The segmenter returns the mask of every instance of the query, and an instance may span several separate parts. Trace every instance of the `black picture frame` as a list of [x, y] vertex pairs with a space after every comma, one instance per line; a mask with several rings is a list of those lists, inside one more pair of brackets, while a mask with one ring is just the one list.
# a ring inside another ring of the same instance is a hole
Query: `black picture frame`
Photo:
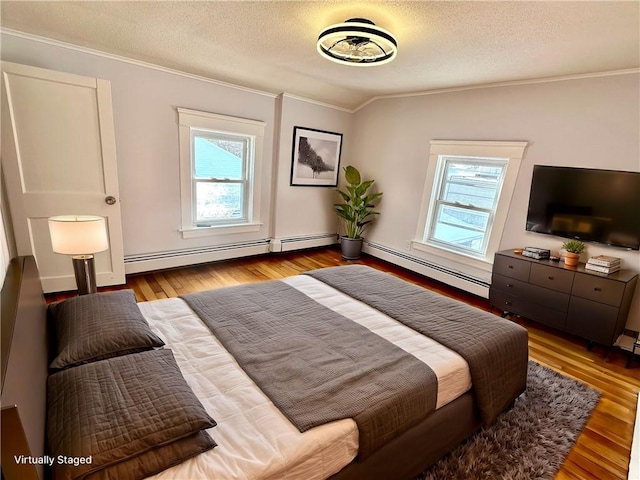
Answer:
[[291, 169], [290, 186], [296, 186], [337, 187], [343, 134], [310, 128], [295, 126], [293, 132], [292, 161]]

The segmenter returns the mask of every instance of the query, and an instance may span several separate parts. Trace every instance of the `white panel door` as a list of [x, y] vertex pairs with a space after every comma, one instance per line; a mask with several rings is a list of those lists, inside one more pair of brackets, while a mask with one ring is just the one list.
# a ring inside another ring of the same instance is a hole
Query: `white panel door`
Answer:
[[101, 286], [125, 283], [121, 218], [119, 201], [115, 141], [110, 85], [108, 81], [11, 63], [2, 61], [2, 168], [5, 180], [18, 255], [34, 255], [38, 264], [45, 292], [72, 290], [76, 288], [71, 259], [66, 256], [53, 253], [49, 236], [47, 218], [56, 215], [97, 215], [105, 217], [109, 235], [109, 250], [95, 255], [97, 284]]

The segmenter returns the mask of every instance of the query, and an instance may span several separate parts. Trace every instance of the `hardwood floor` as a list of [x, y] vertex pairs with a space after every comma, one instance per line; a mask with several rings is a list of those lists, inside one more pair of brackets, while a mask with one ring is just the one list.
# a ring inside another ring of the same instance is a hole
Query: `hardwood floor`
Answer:
[[[602, 392], [601, 400], [555, 480], [574, 479], [626, 479], [640, 382], [640, 360], [636, 359], [629, 369], [625, 368], [626, 354], [614, 349], [606, 355], [604, 349], [597, 347], [588, 352], [585, 341], [519, 318], [512, 319], [527, 328], [529, 335], [529, 350], [530, 358], [567, 376], [585, 383]], [[130, 288], [134, 290], [139, 301], [147, 301], [176, 296], [195, 291], [289, 276], [311, 269], [350, 263], [362, 263], [387, 271], [407, 280], [451, 297], [457, 298], [486, 311], [491, 311], [487, 300], [447, 286], [370, 256], [366, 256], [355, 262], [348, 262], [341, 259], [339, 251], [332, 248], [321, 249], [249, 258], [129, 276], [125, 286], [100, 290]], [[61, 300], [70, 294], [48, 295], [48, 301]]]

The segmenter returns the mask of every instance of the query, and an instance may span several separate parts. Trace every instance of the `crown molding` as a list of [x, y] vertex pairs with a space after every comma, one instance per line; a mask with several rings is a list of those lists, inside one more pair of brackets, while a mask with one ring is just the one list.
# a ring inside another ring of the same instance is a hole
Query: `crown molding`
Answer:
[[102, 57], [154, 70], [246, 92], [274, 98], [281, 96], [312, 104], [353, 114], [370, 104], [378, 100], [432, 95], [472, 90], [563, 81], [640, 73], [640, 68], [635, 68], [619, 70], [540, 78], [489, 83], [437, 89], [414, 92], [395, 94], [380, 95], [372, 97], [357, 107], [351, 108], [335, 105], [288, 93], [274, 93], [242, 86], [158, 65], [129, 58], [124, 56], [113, 54], [36, 35], [6, 28], [0, 28], [0, 34], [12, 36]]
[[282, 94], [282, 97], [291, 99], [312, 104], [323, 107], [342, 111], [348, 113], [353, 113], [357, 110], [349, 108], [331, 104], [304, 97], [292, 94], [286, 93], [286, 92]]
[[407, 93], [397, 94], [379, 95], [371, 98], [353, 110], [355, 112], [378, 100], [384, 99], [412, 97], [447, 93], [472, 90], [532, 84], [547, 83], [572, 80], [592, 78], [640, 73], [640, 68], [633, 68], [620, 70], [579, 74], [531, 79], [490, 83], [438, 89]]
[[54, 46], [89, 54], [138, 66], [197, 80], [225, 87], [270, 97], [275, 98], [282, 96], [304, 102], [313, 104], [327, 108], [343, 111], [347, 113], [354, 113], [355, 110], [349, 108], [327, 103], [304, 97], [286, 93], [274, 93], [246, 87], [205, 77], [158, 65], [133, 59], [123, 56], [109, 53], [48, 38], [32, 34], [5, 28], [0, 28], [0, 33], [7, 35], [25, 39]]
[[2, 34], [63, 48], [93, 55], [154, 70], [221, 86], [272, 98], [276, 98], [278, 94], [242, 86], [217, 80], [211, 78], [182, 71], [122, 56], [64, 42], [32, 34], [4, 28], [0, 28], [0, 33]]

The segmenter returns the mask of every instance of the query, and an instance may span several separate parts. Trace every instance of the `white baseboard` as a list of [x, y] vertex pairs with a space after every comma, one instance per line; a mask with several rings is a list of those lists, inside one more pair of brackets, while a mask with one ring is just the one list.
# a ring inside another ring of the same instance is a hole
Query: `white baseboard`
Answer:
[[380, 244], [372, 243], [365, 241], [363, 247], [364, 252], [415, 272], [442, 282], [446, 284], [463, 290], [485, 298], [489, 297], [489, 282], [471, 276], [463, 272], [453, 270], [447, 267], [430, 262], [416, 256], [387, 247]]
[[284, 252], [302, 249], [318, 247], [332, 245], [337, 243], [337, 238], [336, 233], [324, 233], [322, 234], [318, 234], [301, 236], [277, 238], [271, 239], [270, 246], [270, 252]]
[[124, 258], [126, 274], [138, 273], [210, 262], [263, 254], [269, 253], [269, 238], [255, 241], [187, 249], [136, 255], [128, 255]]
[[[337, 244], [336, 233], [321, 234], [282, 238], [265, 239], [255, 241], [144, 254], [125, 256], [125, 274], [131, 274], [192, 265], [210, 262], [263, 254], [271, 252], [283, 252]], [[378, 244], [365, 241], [363, 248], [364, 252], [455, 287], [488, 299], [489, 282], [472, 277], [465, 273], [426, 261], [418, 257]]]
[[309, 248], [332, 245], [337, 243], [336, 233], [318, 234], [283, 238], [265, 239], [255, 241], [194, 248], [188, 249], [132, 255], [128, 255], [124, 258], [126, 274], [141, 273], [156, 270], [186, 266], [197, 264], [263, 254], [271, 252], [284, 252]]

